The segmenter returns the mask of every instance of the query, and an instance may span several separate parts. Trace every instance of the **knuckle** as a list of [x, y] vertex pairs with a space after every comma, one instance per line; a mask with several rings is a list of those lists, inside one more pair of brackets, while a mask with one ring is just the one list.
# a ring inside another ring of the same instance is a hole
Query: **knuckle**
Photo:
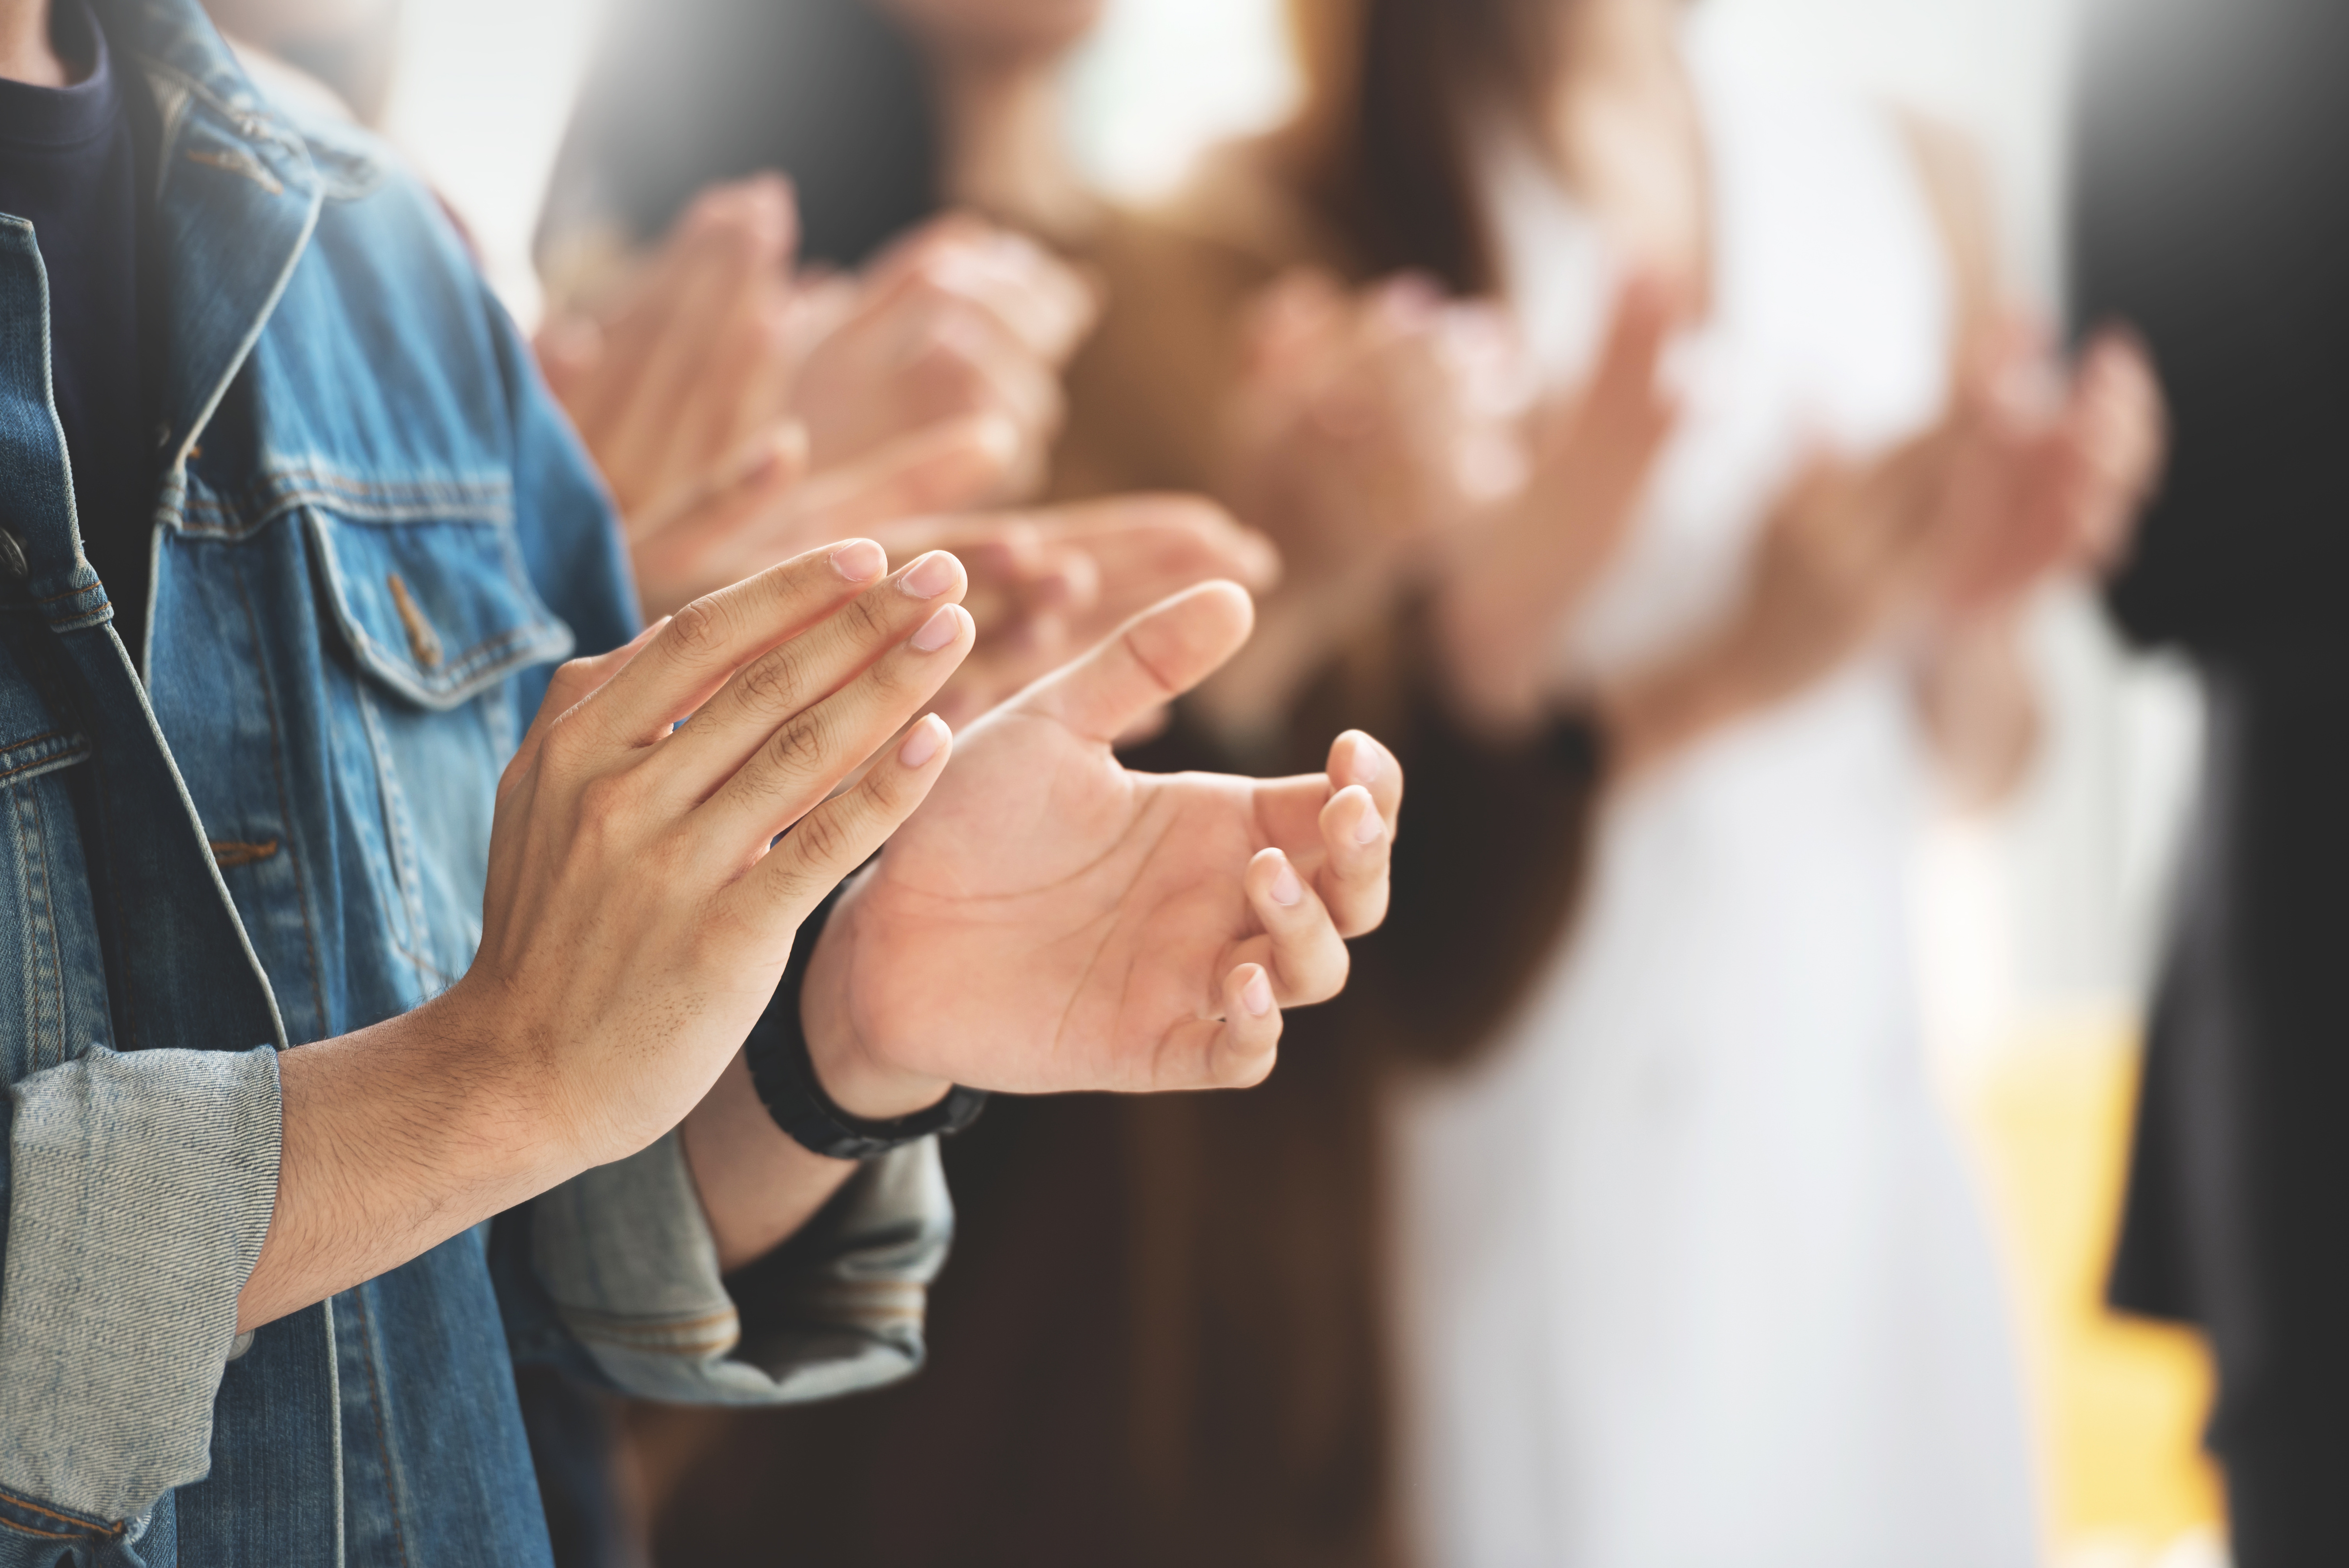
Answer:
[[766, 747], [779, 783], [795, 785], [823, 769], [831, 752], [831, 726], [819, 710], [805, 710], [776, 732]]
[[586, 727], [574, 712], [566, 710], [558, 714], [546, 728], [539, 748], [539, 755], [545, 765], [558, 773], [568, 771], [583, 759], [588, 748]]
[[727, 615], [719, 601], [713, 597], [706, 597], [691, 602], [677, 612], [666, 634], [679, 655], [690, 662], [703, 662], [714, 657], [723, 649], [728, 639]]
[[735, 679], [740, 697], [755, 709], [771, 712], [793, 712], [802, 707], [804, 683], [789, 646], [773, 651], [751, 665]]
[[830, 866], [837, 864], [848, 847], [847, 838], [837, 812], [821, 809], [805, 818], [792, 829], [792, 837], [803, 861], [810, 866]]
[[867, 593], [852, 601], [843, 614], [848, 632], [854, 640], [863, 643], [877, 642], [886, 638], [892, 630], [889, 618], [881, 606], [881, 595]]
[[580, 788], [577, 797], [577, 813], [581, 832], [603, 841], [616, 836], [625, 828], [634, 810], [634, 793], [625, 775], [605, 774], [589, 779]]

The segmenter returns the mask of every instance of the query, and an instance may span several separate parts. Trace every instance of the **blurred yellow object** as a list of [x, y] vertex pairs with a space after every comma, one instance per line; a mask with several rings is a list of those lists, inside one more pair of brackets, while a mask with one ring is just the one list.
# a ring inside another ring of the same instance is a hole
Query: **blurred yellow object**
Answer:
[[2225, 1561], [2218, 1546], [2223, 1506], [2220, 1479], [2198, 1442], [2214, 1387], [2209, 1358], [2199, 1335], [2108, 1312], [2101, 1296], [2116, 1224], [2139, 1068], [2138, 1029], [2125, 1015], [2079, 1016], [2019, 1029], [1998, 1047], [1947, 1065], [1943, 1078], [1981, 1177], [2005, 1254], [2031, 1377], [2053, 1561], [2062, 1568], [2138, 1568]]

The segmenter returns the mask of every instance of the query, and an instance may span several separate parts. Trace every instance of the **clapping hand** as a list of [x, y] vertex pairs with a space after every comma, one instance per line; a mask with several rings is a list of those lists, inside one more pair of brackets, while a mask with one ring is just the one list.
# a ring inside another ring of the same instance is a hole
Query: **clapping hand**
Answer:
[[569, 413], [624, 517], [638, 522], [674, 511], [730, 464], [741, 467], [751, 449], [773, 444], [783, 423], [791, 374], [793, 294], [789, 275], [797, 243], [796, 211], [788, 185], [773, 175], [712, 188], [696, 199], [653, 256], [608, 300], [592, 311], [565, 311], [551, 316], [535, 345], [549, 387]]
[[1433, 622], [1448, 687], [1466, 717], [1488, 730], [1514, 731], [1537, 719], [1550, 694], [1561, 633], [1613, 559], [1639, 515], [1654, 464], [1677, 423], [1677, 405], [1661, 382], [1662, 357], [1682, 314], [1673, 294], [1657, 281], [1637, 277], [1619, 294], [1599, 360], [1583, 386], [1559, 406], [1537, 415], [1531, 466], [1523, 487], [1449, 541], [1436, 579]]
[[2091, 340], [2073, 370], [2056, 365], [2028, 329], [2009, 325], [1975, 358], [1953, 416], [1943, 517], [1940, 521], [1935, 605], [1944, 617], [1961, 622], [2007, 609], [2032, 586], [2054, 575], [2106, 567], [2125, 550], [2137, 517], [2156, 486], [2163, 465], [2167, 419], [2159, 385], [2141, 343], [2125, 329], [2108, 328]]
[[955, 763], [833, 915], [811, 965], [803, 1009], [825, 1083], [852, 1086], [864, 1102], [914, 1107], [936, 1099], [947, 1082], [1019, 1092], [1193, 1088], [1252, 1085], [1271, 1070], [1284, 1007], [1323, 1000], [1341, 987], [1349, 964], [1343, 940], [1380, 923], [1403, 779], [1394, 757], [1359, 732], [1336, 739], [1326, 773], [1274, 780], [1128, 772], [1110, 743], [1135, 717], [1181, 694], [1226, 657], [1248, 634], [1247, 596], [1230, 584], [1206, 584], [1154, 608], [1087, 655], [992, 713], [958, 738]]
[[862, 459], [896, 438], [943, 421], [984, 416], [999, 421], [1005, 434], [999, 469], [988, 490], [968, 499], [999, 502], [1030, 493], [1040, 480], [1064, 412], [1059, 373], [1098, 315], [1094, 288], [1067, 264], [1020, 235], [954, 213], [913, 233], [856, 276], [826, 284], [825, 320], [795, 370], [788, 407], [808, 433], [812, 466], [820, 470]]

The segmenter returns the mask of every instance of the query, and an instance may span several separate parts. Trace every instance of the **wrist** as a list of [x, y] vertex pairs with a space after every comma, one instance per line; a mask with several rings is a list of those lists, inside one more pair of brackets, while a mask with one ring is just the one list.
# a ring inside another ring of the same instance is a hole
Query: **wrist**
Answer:
[[954, 1088], [949, 1080], [896, 1067], [879, 1057], [855, 1026], [850, 994], [854, 938], [851, 913], [843, 904], [818, 933], [801, 995], [800, 1019], [811, 1067], [824, 1095], [842, 1110], [864, 1121], [886, 1122], [918, 1114], [940, 1103]]
[[[502, 987], [470, 973], [446, 993], [377, 1029], [398, 1027], [413, 1054], [402, 1068], [415, 1081], [463, 1087], [436, 1105], [435, 1116], [452, 1110], [449, 1131], [479, 1145], [505, 1172], [543, 1176], [536, 1184], [550, 1189], [581, 1171], [637, 1151], [626, 1119], [592, 1078], [583, 1082], [564, 1071], [565, 1053], [542, 1036], [541, 1021], [522, 1006], [501, 1006]], [[493, 1126], [495, 1138], [479, 1135]]]
[[1743, 660], [1723, 654], [1709, 643], [1647, 668], [1596, 686], [1590, 695], [1590, 708], [1609, 740], [1610, 777], [1619, 779], [1638, 776], [1707, 731], [1731, 718], [1751, 704], [1744, 690]]

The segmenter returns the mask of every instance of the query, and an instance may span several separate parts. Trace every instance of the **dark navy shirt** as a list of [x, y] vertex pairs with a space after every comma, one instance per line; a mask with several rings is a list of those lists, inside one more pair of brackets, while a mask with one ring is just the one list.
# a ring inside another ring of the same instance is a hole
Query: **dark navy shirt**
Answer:
[[142, 339], [140, 160], [132, 102], [144, 89], [119, 76], [85, 0], [58, 0], [53, 7], [53, 43], [78, 82], [61, 90], [0, 79], [0, 211], [31, 222], [48, 280], [53, 390], [66, 438], [84, 549], [116, 605], [118, 629], [137, 659], [145, 612], [156, 469], [149, 352]]

